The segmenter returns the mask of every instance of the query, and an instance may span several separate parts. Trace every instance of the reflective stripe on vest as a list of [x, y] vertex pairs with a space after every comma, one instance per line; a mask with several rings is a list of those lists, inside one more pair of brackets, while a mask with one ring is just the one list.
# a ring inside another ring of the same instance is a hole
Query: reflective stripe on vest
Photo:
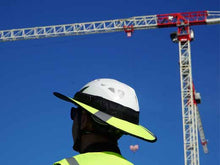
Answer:
[[70, 165], [79, 165], [79, 164], [76, 160], [75, 158], [68, 158], [66, 159], [69, 164]]
[[91, 153], [86, 153], [77, 155], [71, 158], [64, 159], [60, 161], [55, 163], [54, 165], [133, 165], [132, 163], [128, 161], [119, 154], [112, 152], [89, 152]]
[[55, 163], [53, 164], [56, 165], [79, 165], [79, 164], [74, 157], [70, 158], [67, 158], [62, 160]]

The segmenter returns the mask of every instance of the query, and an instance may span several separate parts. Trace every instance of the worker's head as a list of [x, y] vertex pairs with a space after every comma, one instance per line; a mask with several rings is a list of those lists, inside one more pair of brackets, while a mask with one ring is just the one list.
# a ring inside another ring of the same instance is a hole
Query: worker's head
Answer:
[[73, 98], [68, 97], [54, 91], [54, 95], [64, 100], [75, 104], [77, 107], [71, 109], [71, 117], [74, 121], [73, 128], [74, 149], [79, 151], [78, 144], [80, 140], [82, 134], [93, 133], [101, 134], [111, 138], [116, 141], [124, 134], [129, 134], [138, 138], [151, 142], [155, 142], [156, 138], [149, 130], [139, 125], [139, 106], [137, 97], [134, 89], [127, 85], [116, 80], [112, 79], [98, 79], [88, 83], [79, 91], [75, 94]]
[[84, 146], [92, 142], [110, 142], [114, 144], [117, 144], [117, 140], [123, 135], [123, 132], [104, 122], [80, 106], [76, 108], [72, 107], [71, 110], [71, 118], [74, 122], [73, 121], [72, 131], [72, 135], [74, 142], [74, 147], [73, 145], [74, 150], [81, 152]]

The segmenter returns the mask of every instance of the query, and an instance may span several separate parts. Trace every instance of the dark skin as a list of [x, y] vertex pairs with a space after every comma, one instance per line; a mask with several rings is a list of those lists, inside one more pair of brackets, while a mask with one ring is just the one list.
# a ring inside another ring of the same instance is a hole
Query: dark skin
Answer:
[[[92, 133], [88, 133], [90, 134], [84, 134], [81, 136], [81, 140], [80, 151], [84, 151], [84, 149], [88, 147], [90, 145], [95, 143], [110, 142], [111, 142], [111, 140], [105, 136], [104, 136], [100, 134]], [[81, 130], [92, 131], [90, 132], [94, 131], [94, 130], [92, 126], [92, 119], [90, 115], [84, 110], [82, 111], [81, 120]], [[74, 143], [76, 142], [76, 138], [78, 135], [78, 130], [79, 124], [78, 117], [78, 113], [77, 113], [74, 119], [74, 120], [72, 128], [72, 135]]]

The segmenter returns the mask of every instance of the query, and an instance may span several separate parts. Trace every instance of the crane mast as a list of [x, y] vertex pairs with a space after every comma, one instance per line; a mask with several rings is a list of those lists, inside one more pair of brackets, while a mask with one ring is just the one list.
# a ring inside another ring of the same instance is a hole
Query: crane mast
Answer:
[[1, 42], [43, 38], [67, 36], [78, 35], [84, 35], [98, 33], [107, 33], [112, 32], [125, 31], [128, 37], [130, 37], [134, 30], [139, 30], [160, 28], [177, 27], [177, 32], [171, 34], [171, 37], [174, 42], [178, 43], [179, 47], [179, 57], [180, 71], [181, 91], [182, 113], [184, 149], [184, 165], [200, 165], [199, 158], [198, 133], [199, 132], [204, 152], [208, 153], [207, 145], [201, 121], [197, 104], [200, 103], [199, 99], [195, 96], [199, 95], [195, 91], [192, 78], [191, 53], [190, 42], [193, 40], [194, 36], [193, 32], [190, 27], [194, 25], [216, 24], [220, 23], [220, 11], [199, 11], [197, 12], [193, 12], [177, 13], [142, 16], [128, 18], [103, 21], [89, 22], [58, 25], [16, 29], [6, 30], [0, 30], [0, 40]]
[[192, 80], [191, 59], [190, 40], [186, 40], [188, 41], [179, 41], [179, 49], [180, 69], [181, 89], [182, 112], [183, 131], [184, 147], [184, 155], [185, 165], [199, 165], [199, 152], [198, 145], [197, 118], [196, 114], [194, 110], [194, 102], [193, 95]]

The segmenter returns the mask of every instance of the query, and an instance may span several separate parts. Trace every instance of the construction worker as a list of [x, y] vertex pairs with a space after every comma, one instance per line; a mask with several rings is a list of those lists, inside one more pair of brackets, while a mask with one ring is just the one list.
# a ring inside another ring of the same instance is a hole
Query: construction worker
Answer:
[[123, 134], [127, 135], [128, 134], [146, 141], [155, 142], [157, 138], [150, 131], [139, 124], [139, 104], [134, 89], [125, 84], [113, 79], [98, 79], [88, 83], [78, 92], [71, 98], [54, 91], [54, 96], [77, 105], [71, 109], [71, 119], [73, 120], [72, 133], [74, 144], [73, 149], [81, 154], [72, 157], [64, 159], [53, 164], [56, 165], [132, 165], [132, 163], [123, 158], [118, 147], [118, 140]]

